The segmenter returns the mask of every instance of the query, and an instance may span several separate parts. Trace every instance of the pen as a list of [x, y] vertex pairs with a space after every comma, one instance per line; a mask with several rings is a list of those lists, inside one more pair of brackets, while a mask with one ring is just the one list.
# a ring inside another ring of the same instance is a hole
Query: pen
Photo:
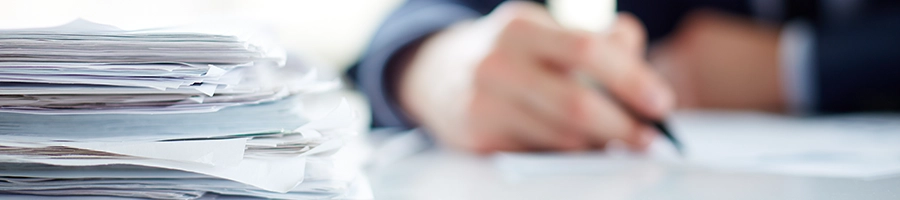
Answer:
[[678, 139], [677, 140], [674, 136], [666, 126], [661, 122], [651, 122], [652, 125], [665, 137], [671, 142], [673, 146], [680, 156], [684, 156], [684, 153], [683, 146]]
[[[548, 0], [547, 7], [550, 12], [559, 23], [565, 27], [585, 30], [598, 33], [607, 30], [614, 22], [616, 18], [616, 0]], [[635, 118], [653, 127], [672, 143], [679, 155], [684, 156], [682, 144], [674, 136], [666, 126], [660, 121], [656, 121], [647, 119], [638, 113], [630, 109], [630, 107], [624, 104], [614, 95], [605, 93]], [[603, 88], [587, 76], [582, 73], [576, 73], [581, 82], [596, 89]]]
[[[628, 106], [624, 104], [614, 95], [608, 92], [604, 92], [608, 96], [614, 100], [620, 107], [625, 109], [633, 118], [638, 119], [643, 123], [650, 125], [655, 129], [669, 141], [673, 146], [677, 152], [680, 156], [684, 156], [683, 146], [680, 142], [672, 133], [665, 124], [661, 121], [657, 121], [648, 119], [639, 114]], [[600, 85], [592, 84], [596, 88], [601, 88]], [[600, 92], [603, 92], [602, 88]]]
[[680, 156], [684, 156], [683, 146], [681, 142], [677, 139], [663, 122], [650, 119], [644, 117], [622, 101], [615, 95], [605, 90], [603, 86], [595, 81], [584, 73], [575, 73], [576, 78], [585, 86], [589, 87], [598, 92], [607, 96], [612, 99], [613, 103], [624, 109], [632, 118], [637, 119], [642, 123], [649, 125], [655, 129], [671, 143]]

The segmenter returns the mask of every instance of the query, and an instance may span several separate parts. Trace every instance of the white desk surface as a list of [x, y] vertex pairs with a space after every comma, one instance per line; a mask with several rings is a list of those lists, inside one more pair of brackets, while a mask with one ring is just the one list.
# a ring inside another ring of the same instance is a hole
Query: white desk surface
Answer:
[[893, 178], [870, 181], [846, 179], [799, 177], [745, 173], [730, 173], [701, 170], [678, 169], [659, 165], [648, 165], [612, 174], [539, 176], [513, 180], [502, 174], [489, 157], [475, 155], [438, 148], [430, 148], [381, 166], [371, 167], [369, 176], [376, 199], [404, 200], [435, 199], [478, 199], [493, 200], [514, 199], [519, 200], [542, 199], [598, 199], [621, 200], [629, 199], [678, 200], [709, 200], [732, 199], [772, 200], [785, 199], [796, 200], [813, 199], [817, 200], [900, 199], [900, 178]]

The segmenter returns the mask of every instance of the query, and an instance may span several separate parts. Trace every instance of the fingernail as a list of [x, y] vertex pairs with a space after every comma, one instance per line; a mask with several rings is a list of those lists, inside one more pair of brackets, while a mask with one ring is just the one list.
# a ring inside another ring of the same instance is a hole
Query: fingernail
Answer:
[[656, 137], [660, 134], [656, 129], [648, 127], [646, 127], [644, 131], [641, 135], [640, 141], [641, 139], [641, 144], [647, 145], [651, 144]]
[[645, 96], [645, 100], [648, 106], [649, 106], [653, 109], [661, 114], [668, 113], [672, 108], [674, 104], [672, 94], [667, 90], [661, 87], [647, 87]]
[[631, 150], [637, 152], [644, 152], [656, 138], [656, 135], [659, 134], [655, 129], [648, 127], [644, 126], [644, 127], [639, 128], [642, 129], [637, 132], [637, 136], [634, 142], [632, 147], [631, 145]]

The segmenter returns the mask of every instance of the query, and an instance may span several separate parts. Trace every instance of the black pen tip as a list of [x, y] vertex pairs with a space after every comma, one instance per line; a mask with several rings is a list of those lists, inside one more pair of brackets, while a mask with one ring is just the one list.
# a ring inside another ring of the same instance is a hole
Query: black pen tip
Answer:
[[676, 150], [677, 152], [678, 150], [679, 155], [684, 156], [683, 148], [681, 143], [680, 143], [678, 139], [676, 139], [669, 129], [662, 123], [660, 122], [652, 122], [653, 126], [664, 136], [670, 141]]

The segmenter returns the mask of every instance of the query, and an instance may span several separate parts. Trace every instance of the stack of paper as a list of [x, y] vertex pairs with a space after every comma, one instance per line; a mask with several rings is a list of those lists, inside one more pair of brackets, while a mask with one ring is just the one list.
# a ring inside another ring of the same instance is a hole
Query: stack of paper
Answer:
[[[316, 69], [301, 63], [285, 63], [283, 54], [235, 35], [167, 29], [128, 31], [77, 20], [67, 25], [52, 28], [0, 31], [0, 195], [27, 198], [31, 197], [74, 196], [170, 199], [189, 199], [231, 196], [282, 199], [318, 199], [346, 197], [357, 178], [354, 171], [343, 170], [331, 156], [354, 131], [349, 126], [356, 117], [353, 109], [339, 97], [324, 94], [337, 88], [339, 81], [317, 77]], [[327, 115], [311, 116], [311, 110], [330, 109]], [[322, 102], [324, 97], [333, 104], [327, 105], [305, 103], [311, 101]]]

